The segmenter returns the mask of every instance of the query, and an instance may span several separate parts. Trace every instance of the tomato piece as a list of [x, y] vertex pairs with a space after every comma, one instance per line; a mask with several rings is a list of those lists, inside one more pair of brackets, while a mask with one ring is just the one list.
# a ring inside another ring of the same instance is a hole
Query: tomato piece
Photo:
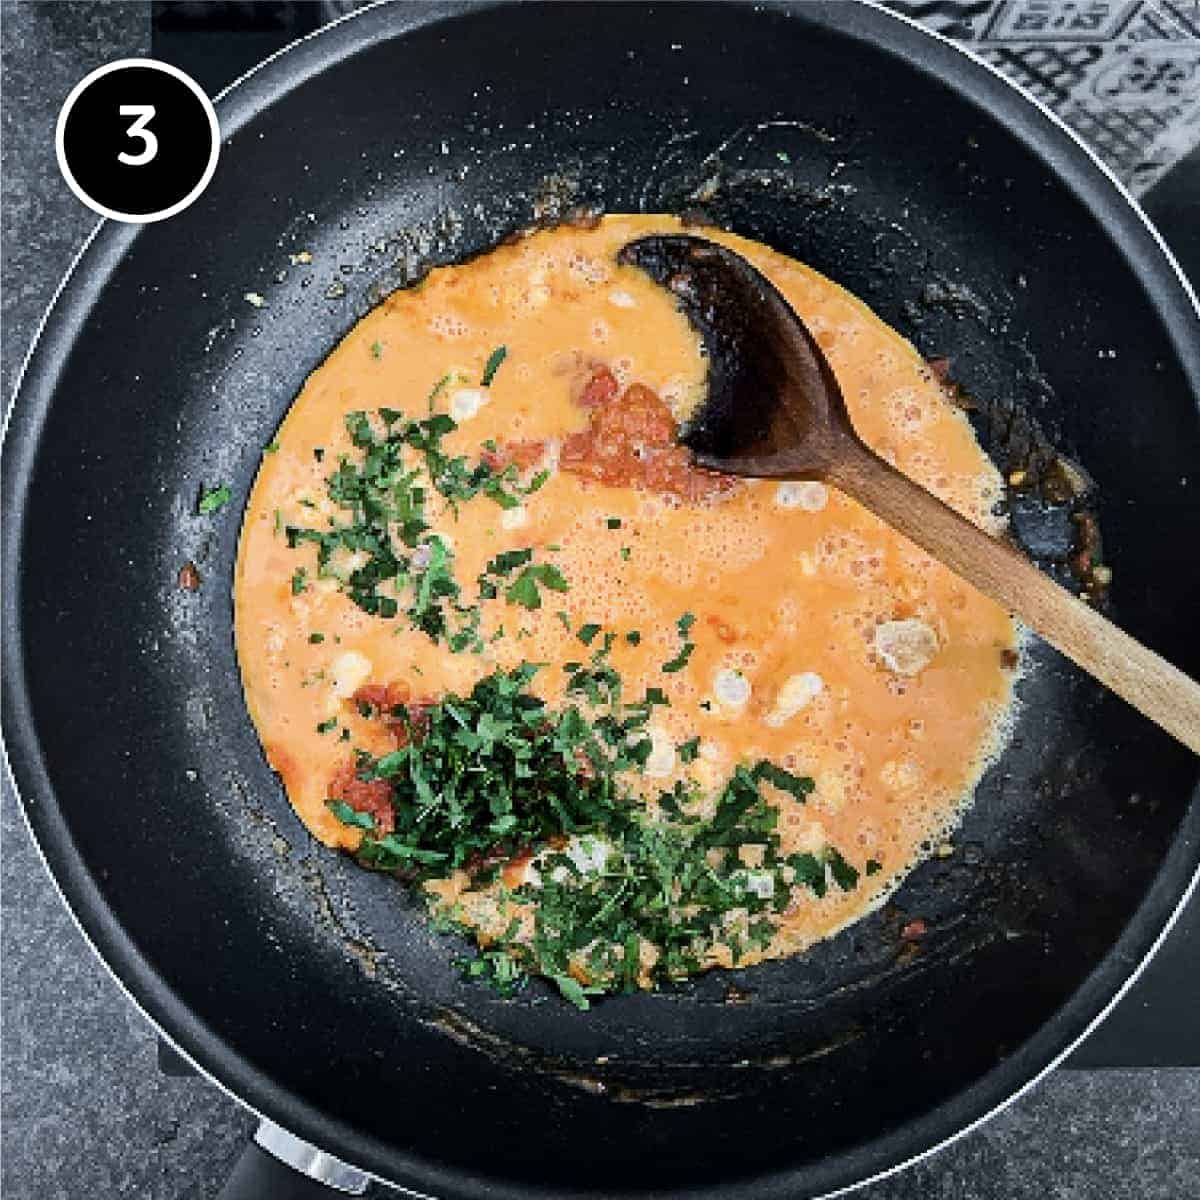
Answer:
[[384, 837], [395, 830], [395, 813], [391, 802], [393, 791], [391, 784], [384, 780], [363, 780], [358, 777], [356, 761], [352, 759], [336, 771], [330, 782], [329, 794], [332, 799], [341, 800], [357, 812], [368, 814], [374, 818], [377, 834]]

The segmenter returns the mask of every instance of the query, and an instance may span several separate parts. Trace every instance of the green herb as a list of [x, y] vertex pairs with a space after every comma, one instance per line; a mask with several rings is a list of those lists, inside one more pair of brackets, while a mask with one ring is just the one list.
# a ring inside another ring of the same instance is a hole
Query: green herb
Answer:
[[609, 529], [619, 529], [622, 525], [621, 519], [617, 517], [610, 517], [606, 519], [606, 524]]
[[486, 387], [490, 386], [499, 368], [507, 356], [507, 346], [501, 345], [491, 352], [486, 362], [481, 379], [481, 386]]
[[301, 566], [295, 569], [291, 578], [291, 592], [293, 596], [298, 595], [306, 591], [308, 586], [307, 581], [307, 570]]
[[[580, 1010], [587, 1011], [590, 1007], [589, 1001], [584, 988], [577, 980], [567, 975], [553, 975], [552, 978], [563, 997]], [[588, 989], [594, 991], [600, 989]]]
[[[486, 462], [470, 463], [466, 457], [448, 455], [442, 447], [443, 438], [457, 427], [445, 413], [413, 422], [396, 409], [380, 408], [376, 423], [363, 412], [350, 412], [344, 421], [356, 454], [342, 457], [337, 468], [326, 480], [330, 500], [349, 515], [345, 522], [331, 521], [329, 529], [286, 527], [289, 546], [316, 545], [318, 574], [337, 579], [342, 590], [365, 612], [388, 620], [403, 610], [412, 622], [435, 641], [445, 640], [453, 652], [482, 647], [477, 634], [479, 609], [461, 604], [461, 590], [453, 574], [453, 557], [441, 539], [427, 537], [426, 497], [431, 487], [447, 499], [456, 514], [458, 505], [482, 494], [507, 509], [544, 483], [546, 472], [522, 486], [514, 465], [498, 470]], [[481, 586], [482, 599], [496, 593]], [[431, 401], [444, 384], [443, 379], [431, 394]]]
[[866, 860], [865, 869], [867, 876], [872, 876], [877, 873], [882, 869], [882, 863], [874, 858]]
[[[469, 890], [492, 887], [500, 864], [524, 847], [538, 853], [541, 887], [499, 893], [499, 903], [534, 903], [532, 929], [515, 918], [463, 970], [509, 994], [531, 971], [551, 978], [566, 1000], [583, 1008], [593, 995], [679, 979], [702, 968], [714, 946], [725, 943], [736, 954], [768, 945], [797, 887], [822, 896], [830, 883], [853, 888], [858, 874], [836, 850], [783, 857], [776, 828], [779, 811], [758, 792], [769, 771], [738, 767], [721, 793], [709, 821], [686, 815], [698, 793], [682, 782], [659, 794], [656, 818], [622, 781], [626, 772], [640, 771], [651, 744], [640, 732], [650, 705], [666, 701], [660, 689], [648, 690], [644, 705], [620, 706], [617, 700], [591, 719], [574, 705], [555, 713], [528, 689], [539, 668], [525, 663], [514, 671], [486, 675], [466, 696], [449, 695], [416, 718], [402, 705], [393, 714], [409, 734], [405, 746], [380, 758], [358, 754], [359, 778], [386, 781], [391, 790], [396, 829], [380, 838], [370, 818], [333, 799], [328, 804], [340, 820], [365, 830], [357, 855], [366, 867], [401, 872], [414, 885], [461, 868], [470, 878]], [[432, 902], [439, 929], [462, 928], [461, 909]], [[582, 863], [557, 848], [564, 836], [576, 838], [589, 857]], [[575, 663], [575, 678], [607, 670], [602, 646], [587, 667]], [[742, 845], [754, 846], [762, 866], [750, 871], [740, 859]], [[646, 943], [657, 951], [643, 970], [640, 951]]]
[[314, 447], [313, 452], [314, 459], [318, 462], [323, 462], [325, 452], [323, 447]]
[[264, 454], [273, 454], [279, 451], [280, 445], [276, 439], [264, 446]]
[[316, 732], [322, 734], [330, 731], [338, 725], [338, 721], [336, 717], [331, 717], [319, 723], [316, 727]]
[[367, 813], [359, 812], [342, 800], [328, 800], [327, 806], [340, 822], [348, 826], [360, 828], [373, 833], [376, 828], [374, 817]]
[[853, 866], [849, 864], [837, 850], [831, 847], [827, 847], [824, 855], [825, 861], [834, 880], [843, 891], [854, 889], [857, 884], [859, 873]]
[[664, 673], [675, 673], [681, 671], [687, 664], [695, 647], [693, 643], [686, 642], [675, 657], [660, 667]]
[[533, 611], [541, 607], [542, 600], [538, 585], [557, 592], [569, 591], [569, 585], [559, 569], [551, 564], [534, 564], [524, 568], [505, 592], [505, 598], [511, 603], [520, 605]]
[[633, 630], [626, 633], [625, 637], [627, 642], [631, 645], [636, 646], [640, 644], [641, 638], [640, 631]]
[[310, 644], [320, 644], [324, 642], [325, 638], [323, 633], [318, 632], [314, 632], [309, 635], [308, 640]]
[[756, 781], [765, 781], [787, 792], [802, 803], [815, 788], [812, 778], [797, 776], [766, 760], [760, 760], [753, 769], [753, 775]]
[[435, 402], [450, 382], [451, 376], [448, 374], [441, 377], [433, 386], [427, 397], [427, 407], [429, 414], [433, 415]]
[[378, 341], [371, 343], [370, 352], [373, 358], [377, 360], [381, 359], [383, 354], [383, 345]]
[[695, 648], [695, 644], [686, 638], [696, 619], [694, 613], [686, 612], [676, 622], [679, 635], [683, 642], [677, 655], [669, 661], [661, 666], [661, 670], [665, 673], [676, 673], [682, 670], [687, 664]]
[[619, 552], [622, 559], [628, 561], [631, 555], [631, 549], [628, 547], [622, 547]]
[[197, 506], [198, 512], [203, 515], [215, 513], [225, 506], [231, 498], [230, 488], [224, 483], [210, 489], [201, 489]]
[[590, 645], [600, 630], [600, 625], [596, 623], [586, 623], [578, 629], [576, 637], [585, 645]]
[[700, 740], [699, 736], [695, 736], [678, 746], [677, 751], [680, 762], [686, 764], [693, 762], [697, 757], [699, 752]]

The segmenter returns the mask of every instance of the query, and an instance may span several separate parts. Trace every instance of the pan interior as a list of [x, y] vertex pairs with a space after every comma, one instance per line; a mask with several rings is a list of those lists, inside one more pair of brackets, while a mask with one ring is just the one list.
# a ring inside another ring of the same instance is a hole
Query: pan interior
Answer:
[[[1011, 748], [982, 783], [951, 858], [921, 866], [887, 908], [802, 957], [733, 977], [715, 973], [677, 994], [621, 998], [579, 1015], [536, 986], [507, 1004], [456, 975], [460, 943], [436, 936], [390, 880], [365, 873], [307, 838], [264, 762], [243, 705], [232, 645], [230, 585], [240, 514], [263, 448], [307, 374], [377, 298], [434, 265], [479, 253], [513, 230], [580, 210], [695, 212], [810, 263], [860, 296], [928, 355], [950, 355], [955, 376], [978, 399], [981, 439], [1003, 465], [1052, 445], [1100, 482], [1096, 501], [1121, 624], [1195, 675], [1200, 657], [1187, 615], [1200, 609], [1200, 565], [1178, 549], [1199, 518], [1200, 426], [1175, 312], [1132, 269], [1118, 239], [1004, 125], [904, 56], [925, 53], [880, 15], [714, 5], [483, 8], [388, 39], [386, 10], [359, 18], [361, 49], [259, 111], [235, 132], [207, 194], [183, 215], [140, 232], [71, 341], [43, 349], [63, 357], [22, 506], [19, 633], [34, 724], [68, 833], [117, 918], [148, 963], [236, 1060], [276, 1080], [260, 1097], [329, 1148], [403, 1182], [440, 1178], [442, 1194], [474, 1195], [463, 1171], [555, 1193], [714, 1186], [791, 1167], [814, 1192], [889, 1164], [888, 1133], [948, 1102], [951, 1110], [920, 1136], [942, 1136], [975, 1111], [958, 1097], [1054, 1019], [1064, 1043], [1086, 1017], [1064, 1006], [1132, 919], [1184, 819], [1196, 769], [1188, 754], [1046, 649], [1034, 649]], [[1035, 552], [1064, 558], [1072, 527], [1061, 509], [1026, 499], [1015, 525]], [[235, 501], [215, 516], [195, 512], [200, 487], [229, 483]], [[918, 953], [899, 953], [898, 927], [917, 915], [932, 929]], [[198, 594], [178, 589], [178, 571], [191, 558], [204, 580]]]

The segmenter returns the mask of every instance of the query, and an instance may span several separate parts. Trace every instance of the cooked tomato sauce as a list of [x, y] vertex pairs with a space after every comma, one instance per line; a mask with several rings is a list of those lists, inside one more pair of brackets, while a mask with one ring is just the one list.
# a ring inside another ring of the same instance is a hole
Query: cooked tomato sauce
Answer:
[[668, 495], [689, 502], [709, 500], [729, 493], [739, 486], [737, 479], [695, 467], [689, 451], [677, 443], [678, 424], [665, 402], [647, 386], [636, 382], [617, 395], [615, 378], [607, 368], [601, 368], [592, 375], [578, 399], [581, 406], [590, 410], [589, 428], [566, 438], [561, 448], [559, 463], [562, 469], [610, 487], [633, 487]]

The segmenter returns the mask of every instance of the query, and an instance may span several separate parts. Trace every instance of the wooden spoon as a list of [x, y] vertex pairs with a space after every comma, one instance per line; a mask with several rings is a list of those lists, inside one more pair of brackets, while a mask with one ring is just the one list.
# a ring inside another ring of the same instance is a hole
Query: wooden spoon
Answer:
[[827, 481], [849, 495], [1016, 616], [1072, 660], [1192, 750], [1200, 755], [1200, 686], [1042, 573], [1011, 545], [987, 534], [873, 452], [856, 433], [832, 369], [814, 338], [773, 285], [741, 256], [713, 242], [683, 234], [642, 238], [622, 247], [618, 260], [639, 267], [671, 290], [704, 338], [710, 361], [708, 398], [681, 438], [702, 466], [738, 476]]

